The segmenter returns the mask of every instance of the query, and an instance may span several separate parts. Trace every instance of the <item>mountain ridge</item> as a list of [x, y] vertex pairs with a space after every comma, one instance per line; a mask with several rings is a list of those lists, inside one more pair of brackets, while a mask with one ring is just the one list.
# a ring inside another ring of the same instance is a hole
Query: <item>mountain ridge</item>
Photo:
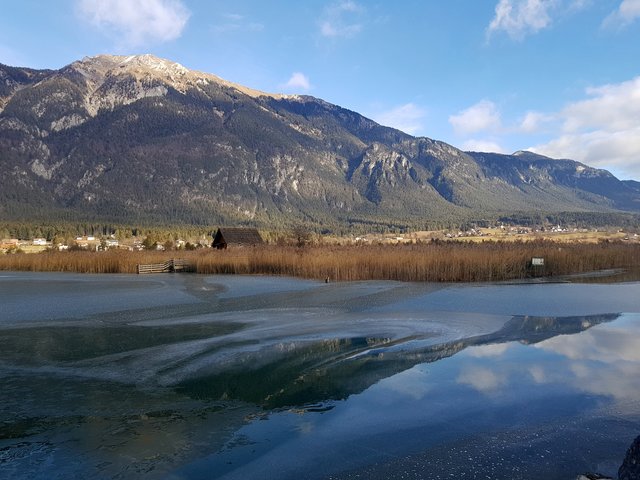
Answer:
[[439, 140], [412, 136], [312, 96], [272, 94], [251, 89], [152, 55], [122, 56], [101, 55], [82, 59], [57, 70], [37, 70], [0, 65], [0, 219], [39, 217], [92, 218], [128, 222], [134, 221], [274, 225], [309, 224], [319, 228], [352, 225], [399, 226], [451, 223], [513, 214], [570, 212], [612, 215], [622, 212], [640, 213], [640, 183], [622, 182], [609, 173], [572, 160], [554, 160], [527, 151], [509, 155], [462, 151]]

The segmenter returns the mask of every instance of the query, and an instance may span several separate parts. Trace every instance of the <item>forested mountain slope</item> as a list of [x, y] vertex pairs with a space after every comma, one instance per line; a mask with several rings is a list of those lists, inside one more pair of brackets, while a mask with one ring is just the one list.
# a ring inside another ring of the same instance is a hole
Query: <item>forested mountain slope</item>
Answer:
[[622, 182], [609, 173], [569, 160], [554, 160], [527, 152], [506, 155], [466, 152], [430, 138], [417, 138], [383, 126], [358, 114], [316, 98], [262, 93], [149, 55], [124, 57], [103, 55], [83, 59], [56, 71], [0, 66], [0, 219], [99, 219], [104, 221], [218, 224], [294, 225], [301, 222], [319, 227], [431, 225], [531, 212], [598, 212], [604, 215], [640, 211], [640, 189], [637, 182]]

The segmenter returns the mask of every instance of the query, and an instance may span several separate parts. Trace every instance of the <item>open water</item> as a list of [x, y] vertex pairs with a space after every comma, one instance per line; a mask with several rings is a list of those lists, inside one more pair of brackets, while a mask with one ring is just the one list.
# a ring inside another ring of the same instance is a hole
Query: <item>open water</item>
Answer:
[[423, 479], [575, 479], [579, 473], [598, 472], [614, 476], [632, 440], [640, 434], [640, 283], [550, 283], [457, 285], [374, 282], [329, 284], [288, 278], [212, 276], [171, 274], [143, 276], [0, 272], [0, 478], [5, 479], [218, 479], [379, 479], [400, 478]]

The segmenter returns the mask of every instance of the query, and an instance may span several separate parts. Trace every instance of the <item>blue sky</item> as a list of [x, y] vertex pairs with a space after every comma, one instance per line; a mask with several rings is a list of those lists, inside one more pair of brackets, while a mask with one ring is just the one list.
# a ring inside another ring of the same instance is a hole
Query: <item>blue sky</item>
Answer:
[[104, 53], [118, 54], [151, 53], [259, 90], [314, 95], [412, 134], [443, 140], [465, 150], [511, 152], [526, 148], [557, 158], [572, 158], [600, 168], [605, 168], [621, 178], [640, 179], [640, 0], [270, 0], [0, 0], [0, 63], [41, 68], [59, 68], [83, 57]]

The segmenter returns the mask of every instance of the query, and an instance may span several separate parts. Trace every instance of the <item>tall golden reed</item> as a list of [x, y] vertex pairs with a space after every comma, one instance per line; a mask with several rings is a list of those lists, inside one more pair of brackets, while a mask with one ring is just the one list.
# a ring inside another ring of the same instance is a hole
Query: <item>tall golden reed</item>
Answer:
[[[640, 245], [627, 243], [569, 244], [546, 241], [529, 242], [501, 242], [469, 243], [447, 242], [406, 245], [332, 246], [283, 247], [274, 245], [257, 247], [235, 248], [219, 251], [210, 249], [176, 252], [132, 252], [118, 251], [96, 252], [50, 252], [39, 254], [0, 255], [0, 270], [57, 271], [88, 273], [135, 273], [137, 264], [161, 263], [171, 258], [182, 258], [193, 263], [198, 273], [209, 274], [260, 274], [322, 279], [328, 278], [332, 281], [381, 280], [448, 282], [472, 282], [522, 279], [532, 275], [555, 276], [614, 268], [640, 268]], [[536, 270], [530, 266], [531, 257], [544, 257], [545, 266]]]

